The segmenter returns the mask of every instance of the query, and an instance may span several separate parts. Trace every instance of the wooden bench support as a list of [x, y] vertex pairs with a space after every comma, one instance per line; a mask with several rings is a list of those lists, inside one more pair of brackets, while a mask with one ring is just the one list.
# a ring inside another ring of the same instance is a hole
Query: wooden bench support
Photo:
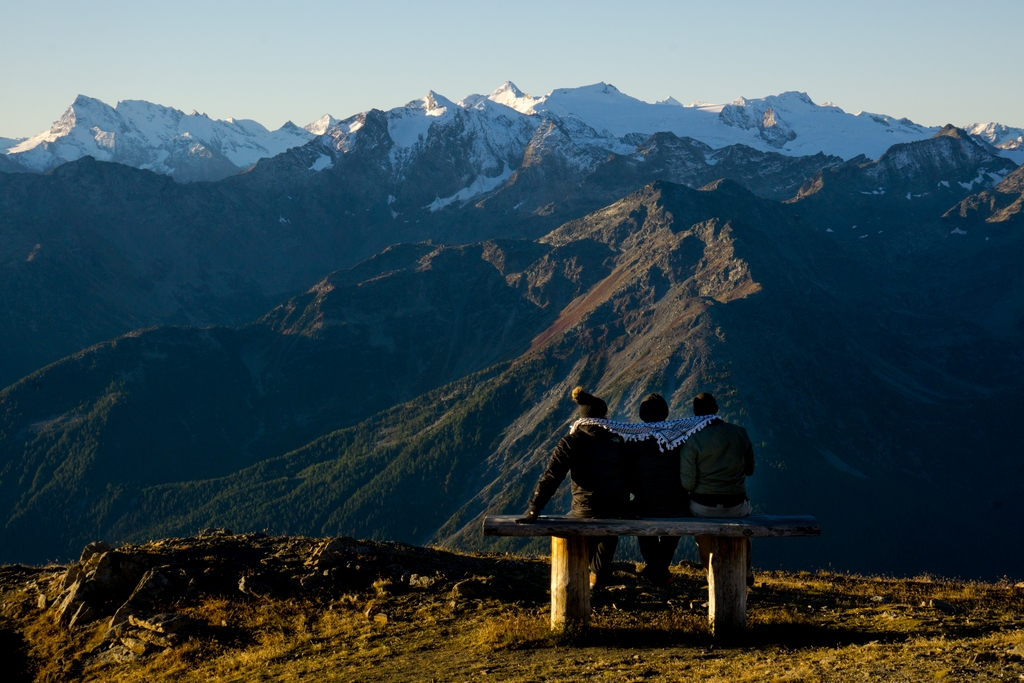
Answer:
[[484, 536], [552, 537], [551, 574], [551, 625], [554, 630], [588, 623], [590, 612], [589, 567], [587, 547], [587, 536], [710, 536], [709, 573], [709, 620], [715, 637], [724, 637], [743, 629], [746, 622], [746, 576], [748, 540], [753, 537], [792, 537], [821, 535], [816, 519], [808, 516], [756, 516], [726, 519], [694, 518], [645, 519], [641, 520], [587, 519], [560, 516], [540, 516], [533, 524], [515, 524], [515, 515], [485, 516], [483, 523]]
[[582, 536], [564, 537], [553, 536], [551, 558], [551, 629], [561, 630], [567, 627], [587, 625], [591, 611], [587, 538]]
[[748, 542], [746, 538], [726, 537], [710, 537], [710, 550], [708, 575], [709, 589], [709, 620], [713, 635], [717, 637], [726, 636], [744, 629], [746, 624], [746, 599], [747, 595], [746, 576]]

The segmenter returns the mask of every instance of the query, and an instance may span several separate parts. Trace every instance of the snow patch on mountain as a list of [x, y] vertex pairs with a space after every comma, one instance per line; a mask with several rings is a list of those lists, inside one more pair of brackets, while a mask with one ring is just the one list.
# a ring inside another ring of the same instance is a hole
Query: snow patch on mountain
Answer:
[[326, 154], [321, 154], [309, 168], [312, 171], [320, 171], [334, 167], [332, 157]]
[[437, 198], [430, 204], [426, 206], [431, 212], [435, 212], [453, 203], [463, 203], [475, 197], [494, 190], [512, 176], [512, 168], [506, 165], [500, 174], [492, 177], [488, 177], [484, 175], [478, 175], [474, 182], [451, 196], [444, 198]]

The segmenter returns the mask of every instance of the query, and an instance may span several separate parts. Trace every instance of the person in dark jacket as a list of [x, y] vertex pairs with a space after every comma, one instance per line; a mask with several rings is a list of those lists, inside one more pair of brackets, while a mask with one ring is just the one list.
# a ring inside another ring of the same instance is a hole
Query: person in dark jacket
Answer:
[[[538, 482], [527, 512], [518, 522], [529, 523], [534, 521], [569, 473], [571, 483], [572, 501], [570, 516], [589, 518], [622, 518], [628, 513], [629, 491], [625, 461], [624, 443], [621, 437], [599, 426], [593, 425], [582, 425], [573, 432], [562, 438], [556, 447], [545, 471]], [[611, 574], [611, 563], [617, 546], [618, 536], [587, 537], [590, 560], [590, 581], [592, 588], [607, 585]], [[607, 413], [607, 405], [603, 400], [587, 393], [579, 386], [571, 392], [581, 417], [604, 418]]]
[[[754, 474], [755, 462], [752, 444], [744, 428], [719, 419], [713, 420], [707, 427], [689, 437], [681, 450], [680, 473], [682, 485], [690, 494], [690, 512], [694, 517], [715, 518], [731, 518], [744, 517], [751, 514], [751, 505], [746, 493], [745, 478]], [[719, 408], [714, 397], [707, 393], [700, 393], [693, 399], [694, 416], [717, 415]], [[709, 560], [710, 537], [696, 536], [702, 564], [707, 569]], [[747, 539], [747, 585], [753, 585], [750, 539]]]
[[[680, 456], [679, 447], [663, 453], [654, 437], [627, 443], [628, 463], [630, 474], [630, 488], [633, 495], [631, 511], [635, 516], [656, 518], [687, 516], [689, 512], [689, 498], [680, 480]], [[656, 585], [668, 585], [671, 581], [669, 567], [680, 540], [679, 536], [638, 536], [637, 541], [646, 565], [640, 576]], [[639, 417], [644, 422], [661, 422], [668, 418], [669, 410], [667, 402], [658, 393], [653, 393], [640, 402]]]

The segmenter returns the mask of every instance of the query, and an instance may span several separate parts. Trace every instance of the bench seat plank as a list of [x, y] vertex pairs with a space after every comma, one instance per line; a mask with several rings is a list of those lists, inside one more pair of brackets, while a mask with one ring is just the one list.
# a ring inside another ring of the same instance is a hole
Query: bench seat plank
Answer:
[[541, 515], [533, 524], [518, 524], [514, 522], [519, 515], [489, 515], [484, 518], [483, 529], [484, 536], [516, 536], [520, 537], [543, 536], [569, 537], [574, 536], [688, 536], [701, 535], [735, 537], [775, 537], [820, 536], [820, 528], [814, 516], [753, 516], [732, 519], [698, 518], [693, 517], [628, 520], [590, 519], [553, 515], [549, 516]]

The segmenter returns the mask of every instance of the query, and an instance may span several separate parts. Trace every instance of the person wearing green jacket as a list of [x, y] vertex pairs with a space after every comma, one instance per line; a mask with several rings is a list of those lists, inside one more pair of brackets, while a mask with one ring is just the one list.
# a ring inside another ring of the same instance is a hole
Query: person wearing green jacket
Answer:
[[[680, 454], [680, 478], [683, 488], [690, 493], [690, 511], [693, 516], [707, 518], [736, 518], [751, 515], [751, 505], [746, 493], [745, 478], [753, 474], [755, 465], [753, 447], [745, 429], [716, 418], [701, 431], [695, 433], [683, 444]], [[693, 400], [694, 416], [716, 415], [719, 408], [713, 395], [700, 392]], [[701, 562], [705, 569], [709, 566], [710, 537], [696, 536]], [[747, 539], [747, 585], [753, 585], [750, 539]]]

